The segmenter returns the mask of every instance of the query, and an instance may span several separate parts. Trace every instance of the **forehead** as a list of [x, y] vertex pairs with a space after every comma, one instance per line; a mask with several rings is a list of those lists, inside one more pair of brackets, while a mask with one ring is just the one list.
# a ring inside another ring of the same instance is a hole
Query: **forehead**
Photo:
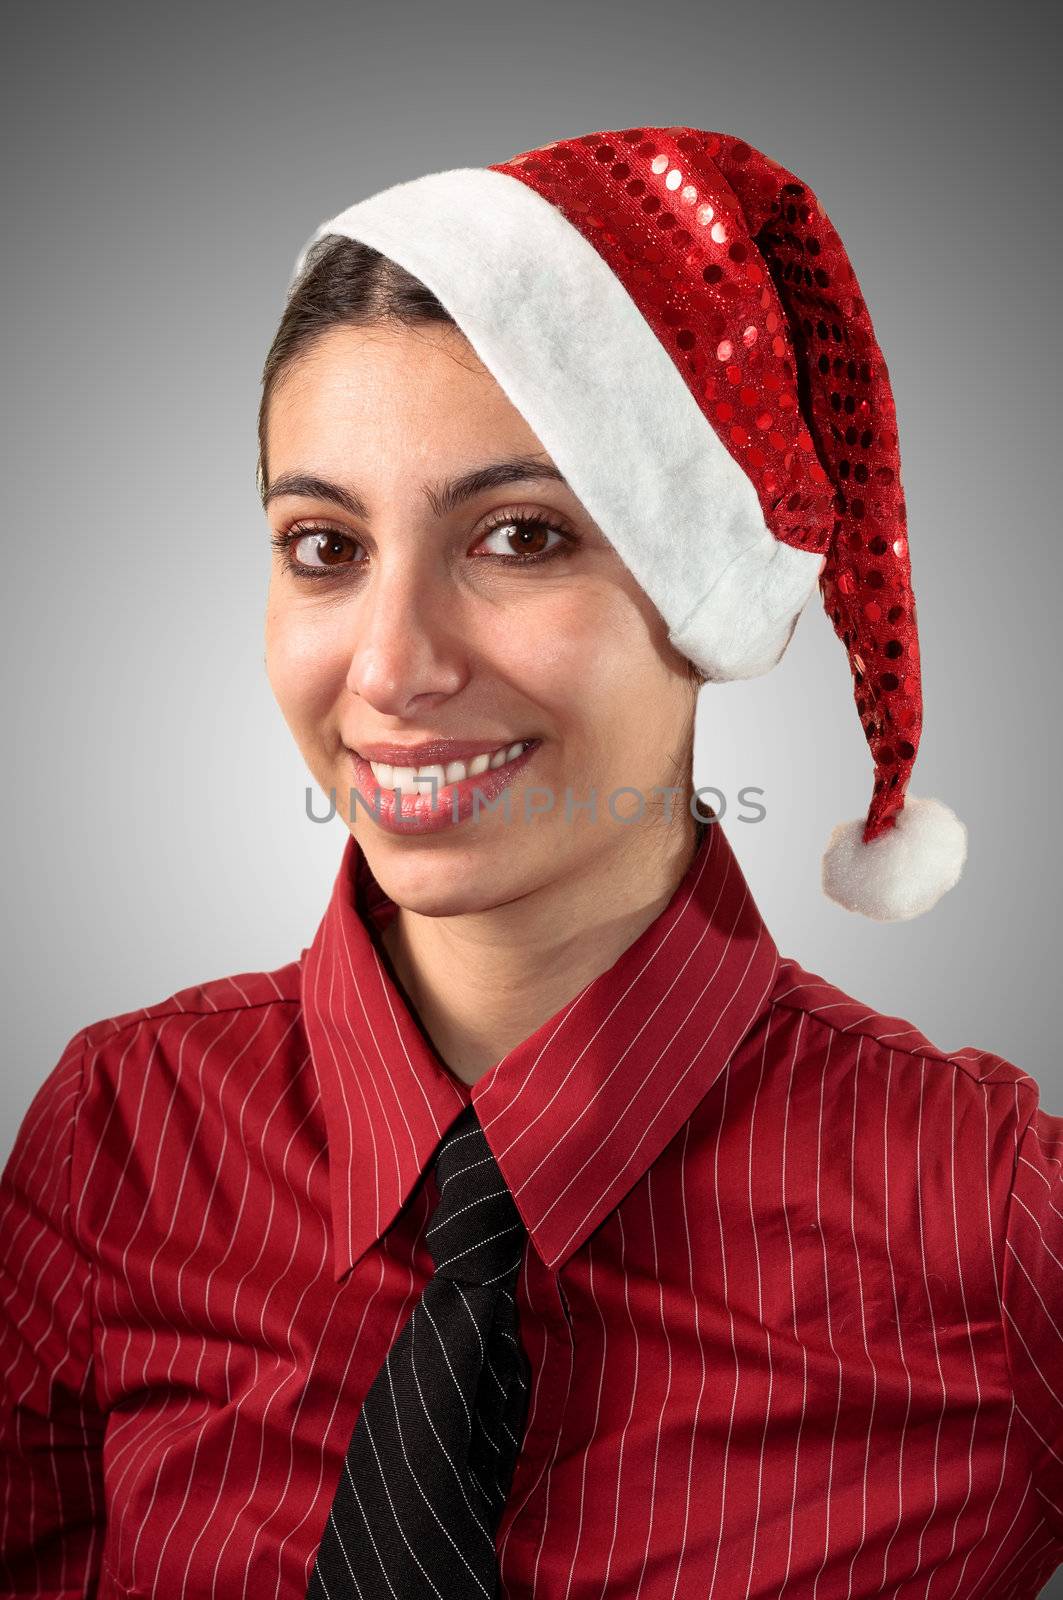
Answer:
[[267, 419], [271, 456], [290, 453], [305, 460], [308, 448], [357, 447], [359, 455], [401, 440], [403, 450], [436, 454], [441, 450], [459, 450], [466, 455], [478, 441], [525, 450], [542, 449], [535, 435], [459, 330], [447, 325], [428, 324], [412, 327], [375, 325], [368, 328], [340, 326], [318, 334], [283, 373], [271, 395]]

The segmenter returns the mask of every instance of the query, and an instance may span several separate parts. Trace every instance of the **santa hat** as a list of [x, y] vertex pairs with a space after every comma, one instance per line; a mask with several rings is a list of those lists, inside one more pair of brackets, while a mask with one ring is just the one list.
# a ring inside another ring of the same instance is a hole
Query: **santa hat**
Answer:
[[684, 127], [599, 131], [552, 143], [489, 166], [431, 173], [377, 192], [320, 225], [297, 258], [292, 283], [301, 275], [310, 246], [325, 235], [347, 235], [381, 251], [423, 282], [442, 303], [668, 624], [670, 641], [714, 683], [760, 675], [778, 663], [815, 586], [849, 657], [858, 715], [875, 765], [869, 814], [834, 827], [823, 858], [823, 892], [849, 910], [886, 922], [917, 917], [958, 881], [966, 855], [966, 827], [944, 803], [906, 792], [923, 723], [920, 660], [894, 405], [887, 369], [845, 247], [809, 187], [740, 138]]

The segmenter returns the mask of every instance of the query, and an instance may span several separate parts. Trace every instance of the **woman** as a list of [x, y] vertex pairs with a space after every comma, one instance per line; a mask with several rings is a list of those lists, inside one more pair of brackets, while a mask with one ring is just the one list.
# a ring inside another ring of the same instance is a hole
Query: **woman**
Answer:
[[559, 142], [491, 168], [433, 175], [379, 194], [324, 224], [304, 253], [263, 375], [259, 479], [275, 552], [265, 632], [270, 683], [300, 751], [349, 830], [332, 897], [312, 944], [284, 968], [216, 980], [80, 1030], [36, 1096], [3, 1175], [4, 1592], [118, 1595], [770, 1595], [1034, 1595], [1063, 1557], [1063, 1128], [1021, 1069], [983, 1049], [944, 1050], [778, 954], [714, 813], [699, 821], [689, 778], [697, 686], [770, 669], [817, 582], [848, 654], [877, 778], [868, 819], [836, 828], [823, 869], [826, 892], [852, 910], [894, 921], [928, 910], [961, 871], [965, 830], [946, 806], [905, 794], [921, 723], [918, 652], [888, 378], [842, 244], [807, 187], [739, 140], [691, 129], [629, 129]]

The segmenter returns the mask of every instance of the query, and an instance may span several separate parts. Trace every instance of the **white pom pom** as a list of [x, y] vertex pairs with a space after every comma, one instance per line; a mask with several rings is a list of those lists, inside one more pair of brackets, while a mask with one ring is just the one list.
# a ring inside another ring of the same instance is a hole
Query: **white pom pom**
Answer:
[[930, 909], [959, 880], [967, 854], [967, 828], [950, 808], [937, 799], [916, 797], [909, 792], [893, 826], [866, 844], [861, 841], [866, 818], [840, 823], [833, 829], [822, 862], [822, 886], [826, 895], [844, 908], [880, 921], [909, 920]]

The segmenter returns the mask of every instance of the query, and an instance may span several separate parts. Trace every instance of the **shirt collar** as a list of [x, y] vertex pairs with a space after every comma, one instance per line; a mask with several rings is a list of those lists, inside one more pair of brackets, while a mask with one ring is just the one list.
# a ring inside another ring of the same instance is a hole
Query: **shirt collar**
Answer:
[[301, 990], [304, 1019], [325, 1115], [334, 1244], [334, 1278], [337, 1282], [389, 1228], [433, 1158], [437, 1144], [470, 1098], [540, 1259], [553, 1271], [560, 1268], [634, 1185], [693, 1112], [765, 1007], [781, 960], [721, 826], [714, 822], [666, 908], [608, 968], [469, 1088], [442, 1061], [396, 985], [378, 938], [393, 903], [376, 881], [354, 836], [349, 834], [327, 910], [302, 961]]

